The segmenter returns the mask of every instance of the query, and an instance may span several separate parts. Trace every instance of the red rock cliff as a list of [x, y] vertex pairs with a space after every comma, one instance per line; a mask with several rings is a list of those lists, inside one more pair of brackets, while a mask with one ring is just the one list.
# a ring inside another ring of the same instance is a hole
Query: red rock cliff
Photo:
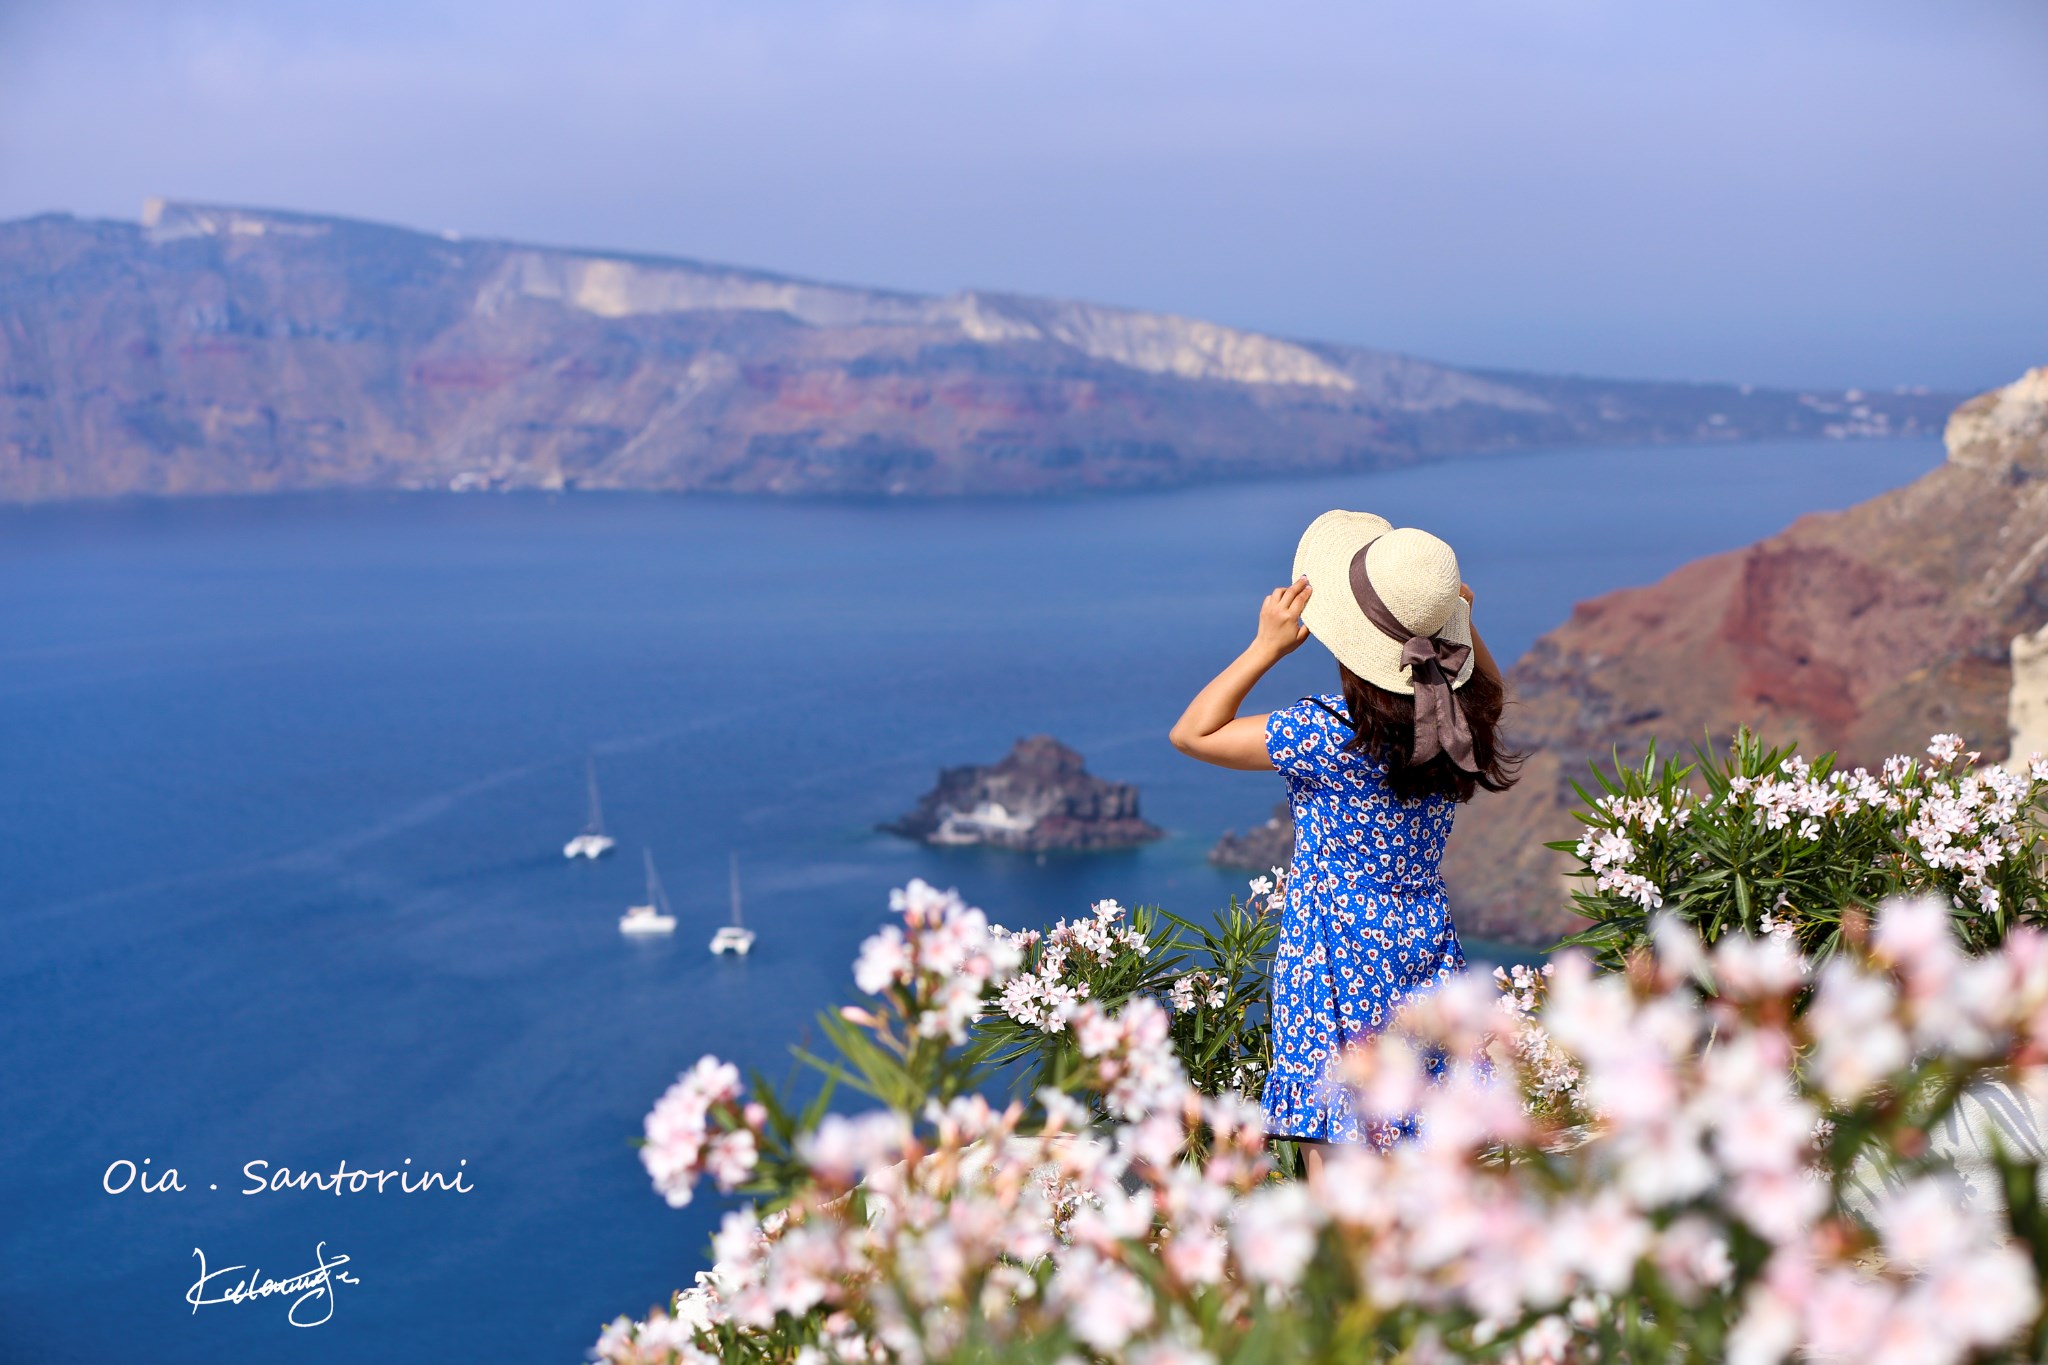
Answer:
[[1521, 784], [1504, 796], [1482, 797], [1460, 815], [1445, 870], [1462, 927], [1477, 935], [1546, 943], [1573, 926], [1559, 857], [1541, 843], [1574, 835], [1571, 781], [1586, 778], [1588, 759], [1639, 758], [1650, 741], [1681, 753], [1710, 734], [1720, 743], [1741, 723], [1814, 754], [1835, 749], [1851, 762], [1874, 764], [1892, 752], [1918, 752], [1931, 733], [1954, 730], [1991, 755], [2005, 752], [2010, 641], [2048, 623], [2048, 367], [1960, 406], [1948, 420], [1946, 464], [1914, 483], [1843, 512], [1811, 516], [1754, 546], [1690, 563], [1661, 582], [1584, 602], [1511, 670], [1513, 739], [1532, 753]]

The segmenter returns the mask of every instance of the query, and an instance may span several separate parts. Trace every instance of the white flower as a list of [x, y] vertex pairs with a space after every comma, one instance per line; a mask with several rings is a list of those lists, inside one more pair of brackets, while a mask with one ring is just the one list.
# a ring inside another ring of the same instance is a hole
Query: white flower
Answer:
[[1200, 1007], [1219, 1009], [1226, 1003], [1227, 997], [1222, 977], [1210, 973], [1197, 971], [1177, 978], [1169, 989], [1169, 1001], [1176, 1013], [1189, 1013]]
[[902, 929], [894, 925], [888, 925], [864, 941], [854, 968], [855, 984], [865, 994], [878, 995], [893, 986], [910, 980], [910, 962]]

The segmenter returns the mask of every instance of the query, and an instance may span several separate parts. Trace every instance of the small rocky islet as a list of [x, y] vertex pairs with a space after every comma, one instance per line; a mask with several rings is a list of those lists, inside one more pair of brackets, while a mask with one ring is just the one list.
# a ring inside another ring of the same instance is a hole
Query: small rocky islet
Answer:
[[1234, 830], [1226, 831], [1207, 854], [1208, 861], [1216, 866], [1262, 871], [1287, 867], [1291, 861], [1294, 842], [1294, 826], [1289, 802], [1283, 800], [1278, 802], [1267, 820], [1240, 833]]
[[1021, 738], [1004, 758], [993, 764], [942, 768], [936, 784], [906, 815], [879, 827], [882, 831], [940, 846], [989, 846], [1028, 852], [1113, 850], [1137, 846], [1162, 838], [1165, 832], [1142, 818], [1137, 786], [1106, 780], [1087, 773], [1082, 755], [1048, 735]]

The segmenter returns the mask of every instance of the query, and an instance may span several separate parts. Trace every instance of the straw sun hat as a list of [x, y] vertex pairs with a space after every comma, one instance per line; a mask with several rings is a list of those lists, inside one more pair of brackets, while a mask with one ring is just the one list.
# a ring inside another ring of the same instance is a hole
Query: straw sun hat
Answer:
[[1313, 592], [1300, 620], [1355, 675], [1388, 692], [1413, 694], [1411, 667], [1403, 659], [1406, 641], [1375, 625], [1355, 588], [1354, 562], [1373, 593], [1406, 633], [1464, 647], [1461, 665], [1449, 679], [1450, 688], [1462, 688], [1474, 673], [1469, 607], [1460, 595], [1461, 577], [1455, 553], [1445, 541], [1417, 528], [1394, 528], [1384, 518], [1368, 513], [1334, 510], [1317, 517], [1302, 535], [1294, 558], [1293, 578], [1307, 577]]

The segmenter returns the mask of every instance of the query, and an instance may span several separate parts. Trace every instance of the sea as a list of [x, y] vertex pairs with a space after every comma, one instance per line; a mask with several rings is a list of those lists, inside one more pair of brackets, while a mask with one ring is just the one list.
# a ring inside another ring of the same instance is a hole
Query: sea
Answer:
[[[1186, 700], [1249, 640], [1261, 595], [1286, 580], [1298, 531], [1326, 508], [1365, 509], [1439, 533], [1457, 548], [1482, 632], [1510, 660], [1581, 601], [1911, 480], [1942, 458], [1932, 440], [1567, 450], [1448, 461], [1390, 472], [1059, 499], [836, 502], [610, 494], [368, 494], [92, 503], [0, 512], [0, 1361], [573, 1363], [612, 1315], [644, 1312], [704, 1266], [708, 1232], [732, 1201], [710, 1194], [677, 1211], [653, 1194], [631, 1144], [652, 1099], [707, 1051], [786, 1081], [821, 1009], [854, 997], [849, 962], [911, 877], [951, 887], [1011, 927], [1047, 924], [1105, 897], [1201, 915], [1243, 890], [1245, 876], [1204, 862], [1218, 833], [1261, 821], [1281, 794], [1277, 777], [1207, 769], [1174, 753], [1164, 737]], [[1137, 783], [1166, 840], [1129, 853], [1045, 857], [917, 846], [875, 830], [915, 802], [941, 766], [990, 761], [1037, 732], [1071, 743], [1099, 776]], [[332, 1171], [348, 1168], [460, 1175], [461, 1192], [247, 1191], [256, 1173]], [[296, 1310], [290, 1296], [204, 1303], [249, 1274], [285, 1281], [344, 1254], [353, 1283]], [[622, 939], [616, 917], [643, 894], [642, 849], [652, 851], [682, 926], [671, 940]], [[1258, 687], [1258, 710], [1330, 688], [1334, 666], [1312, 641]], [[736, 852], [756, 948], [745, 960], [707, 955]], [[565, 861], [560, 848], [582, 826], [591, 760], [618, 850], [599, 863]]]

